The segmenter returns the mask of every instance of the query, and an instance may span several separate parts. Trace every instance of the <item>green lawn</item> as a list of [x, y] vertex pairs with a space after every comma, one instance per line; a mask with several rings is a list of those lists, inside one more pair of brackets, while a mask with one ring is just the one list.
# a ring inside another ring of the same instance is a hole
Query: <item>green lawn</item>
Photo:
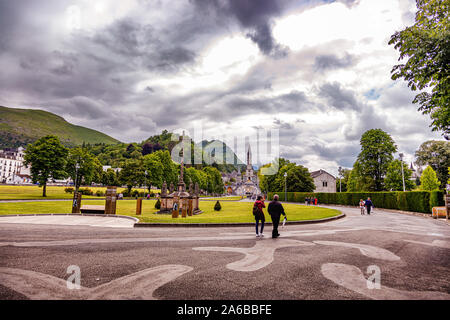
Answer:
[[239, 196], [232, 196], [228, 197], [218, 197], [204, 198], [203, 200], [201, 196], [201, 198], [202, 200], [217, 201], [217, 200], [222, 201], [238, 201], [243, 199], [243, 197]]
[[[252, 202], [226, 202], [222, 203], [222, 210], [218, 212], [214, 211], [215, 202], [211, 201], [200, 201], [200, 208], [204, 213], [191, 217], [174, 219], [169, 215], [159, 215], [154, 213], [157, 211], [154, 207], [156, 200], [143, 200], [143, 213], [140, 217], [135, 215], [136, 204], [136, 200], [122, 200], [117, 202], [117, 215], [126, 215], [138, 218], [141, 222], [162, 223], [237, 223], [254, 222], [252, 211]], [[0, 215], [25, 214], [66, 213], [71, 213], [71, 201], [49, 201], [46, 202], [0, 203]], [[285, 209], [289, 221], [314, 220], [335, 216], [340, 214], [341, 212], [337, 210], [314, 207], [309, 207], [292, 204], [284, 204]], [[81, 204], [99, 205], [103, 205], [105, 200], [90, 200]], [[266, 221], [271, 222], [270, 217], [265, 210]]]
[[[35, 186], [24, 186], [4, 185], [0, 185], [0, 200], [27, 200], [50, 199], [72, 199], [74, 194], [65, 193], [64, 189], [67, 187], [53, 186], [47, 186], [47, 198], [42, 197], [42, 188]], [[87, 187], [95, 192], [100, 189], [102, 192], [106, 192], [106, 187]], [[82, 196], [85, 198], [99, 198], [95, 196]], [[125, 189], [123, 188], [117, 188], [118, 192]], [[145, 190], [142, 188], [138, 189], [140, 192]], [[152, 192], [159, 192], [156, 190]]]

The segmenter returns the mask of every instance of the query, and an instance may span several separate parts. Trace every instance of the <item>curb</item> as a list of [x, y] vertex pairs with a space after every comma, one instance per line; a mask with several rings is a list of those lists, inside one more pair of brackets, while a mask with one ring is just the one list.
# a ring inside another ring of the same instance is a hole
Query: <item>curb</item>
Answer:
[[[136, 223], [133, 228], [171, 228], [175, 227], [184, 228], [205, 228], [228, 227], [241, 227], [254, 226], [254, 223], [191, 223], [193, 224], [185, 223], [166, 223], [168, 224], [160, 223]], [[344, 218], [347, 215], [343, 213], [339, 215], [332, 217], [315, 220], [293, 221], [287, 221], [285, 225], [317, 224], [320, 223], [324, 223]], [[268, 222], [264, 225], [272, 225], [272, 222]]]

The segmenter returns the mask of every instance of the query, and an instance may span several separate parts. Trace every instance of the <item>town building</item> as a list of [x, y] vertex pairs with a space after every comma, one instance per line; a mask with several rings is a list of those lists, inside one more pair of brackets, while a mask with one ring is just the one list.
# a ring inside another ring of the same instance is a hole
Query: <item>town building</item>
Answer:
[[311, 172], [310, 174], [314, 181], [315, 187], [315, 192], [332, 193], [336, 193], [336, 179], [335, 177], [324, 170], [320, 170]]
[[22, 147], [16, 148], [18, 149], [8, 148], [0, 151], [0, 183], [7, 184], [31, 184], [31, 174], [30, 169], [23, 164], [24, 160], [24, 153], [25, 149]]

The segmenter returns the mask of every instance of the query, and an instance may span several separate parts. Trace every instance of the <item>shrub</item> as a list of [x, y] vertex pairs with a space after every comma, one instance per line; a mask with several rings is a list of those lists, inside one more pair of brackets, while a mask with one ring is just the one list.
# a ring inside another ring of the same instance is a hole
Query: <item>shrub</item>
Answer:
[[159, 197], [157, 201], [155, 204], [155, 208], [159, 210], [161, 207], [161, 203]]
[[95, 193], [90, 189], [88, 188], [79, 188], [78, 191], [80, 193], [83, 195], [86, 195], [91, 196]]
[[[395, 191], [393, 192], [354, 192], [332, 193], [318, 193], [296, 192], [287, 192], [287, 200], [290, 202], [304, 202], [306, 197], [312, 197], [318, 199], [319, 204], [333, 204], [354, 206], [358, 206], [360, 198], [364, 200], [370, 197], [377, 208], [382, 208], [427, 213], [431, 213], [433, 207], [440, 206], [444, 206], [444, 191], [417, 191], [399, 192]], [[284, 192], [279, 192], [280, 201], [284, 201]], [[274, 192], [269, 192], [268, 196], [269, 201], [273, 199]]]
[[134, 197], [138, 197], [139, 195], [139, 191], [138, 190], [134, 190], [131, 192], [131, 196]]
[[70, 193], [71, 195], [74, 191], [74, 188], [70, 187], [68, 187], [64, 189], [65, 193]]
[[97, 190], [96, 192], [96, 196], [99, 197], [106, 195], [100, 190]]
[[216, 211], [220, 211], [221, 209], [221, 205], [219, 201], [217, 201], [214, 207], [215, 212]]

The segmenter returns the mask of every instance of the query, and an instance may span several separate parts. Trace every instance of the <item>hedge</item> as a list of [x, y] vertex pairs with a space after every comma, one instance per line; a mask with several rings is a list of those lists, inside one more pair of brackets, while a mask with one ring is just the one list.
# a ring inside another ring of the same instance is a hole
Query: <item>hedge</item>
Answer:
[[[319, 204], [333, 204], [354, 206], [358, 206], [360, 199], [366, 199], [370, 197], [376, 208], [383, 208], [425, 213], [431, 213], [433, 207], [444, 206], [444, 191], [412, 191], [408, 192], [353, 192], [331, 193], [291, 192], [287, 192], [287, 202], [305, 202], [305, 198], [310, 197], [317, 198]], [[285, 192], [279, 192], [278, 194], [281, 201], [285, 201]], [[269, 201], [273, 199], [274, 192], [269, 192], [268, 197]]]

